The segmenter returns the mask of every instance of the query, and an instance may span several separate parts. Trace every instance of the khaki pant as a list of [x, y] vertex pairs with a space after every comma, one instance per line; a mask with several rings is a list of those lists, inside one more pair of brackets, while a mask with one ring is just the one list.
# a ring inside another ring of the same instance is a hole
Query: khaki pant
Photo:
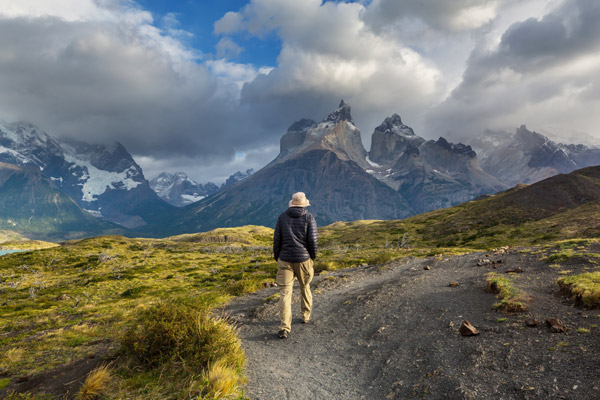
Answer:
[[278, 271], [276, 281], [277, 285], [280, 287], [279, 312], [281, 323], [280, 330], [291, 331], [292, 310], [291, 309], [294, 275], [298, 280], [301, 292], [301, 308], [304, 321], [309, 321], [312, 309], [312, 294], [310, 288], [310, 283], [314, 277], [313, 260], [311, 259], [301, 263], [291, 263], [278, 259]]

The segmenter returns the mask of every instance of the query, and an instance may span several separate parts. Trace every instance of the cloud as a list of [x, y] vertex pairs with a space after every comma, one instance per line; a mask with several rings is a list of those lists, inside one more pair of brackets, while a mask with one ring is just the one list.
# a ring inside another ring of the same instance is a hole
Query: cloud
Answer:
[[222, 37], [219, 41], [216, 46], [217, 54], [216, 53], [217, 58], [222, 59], [230, 59], [235, 58], [239, 56], [244, 49], [241, 47], [228, 37]]
[[243, 29], [243, 17], [241, 13], [230, 11], [225, 14], [222, 18], [215, 22], [214, 27], [214, 32], [217, 34], [228, 34], [235, 33]]
[[[450, 1], [428, 0], [373, 0], [364, 14], [364, 18], [375, 30], [384, 28], [387, 26], [405, 22], [408, 20], [416, 18], [437, 29], [453, 32], [476, 29], [494, 20], [500, 7], [501, 0], [470, 0]], [[506, 4], [515, 0], [505, 0]]]
[[[136, 157], [149, 175], [182, 169], [198, 180], [222, 180], [237, 169], [258, 168], [273, 159], [281, 136], [291, 123], [303, 117], [320, 119], [337, 106], [341, 98], [350, 103], [367, 149], [373, 129], [386, 117], [396, 112], [422, 136], [477, 133], [486, 128], [512, 128], [523, 123], [539, 131], [597, 132], [594, 109], [600, 105], [598, 7], [593, 0], [517, 0], [405, 1], [380, 0], [353, 2], [310, 0], [251, 0], [239, 10], [232, 10], [214, 23], [215, 48], [192, 49], [190, 35], [179, 23], [177, 14], [168, 14], [158, 20], [132, 0], [0, 0], [0, 120], [32, 120], [53, 135], [71, 136], [90, 141], [121, 141]], [[251, 60], [253, 48], [276, 41], [281, 49], [273, 66], [242, 63], [239, 56]], [[234, 157], [241, 151], [246, 157]]]
[[553, 130], [559, 136], [569, 136], [569, 132], [588, 132], [598, 135], [596, 116], [590, 111], [600, 103], [600, 96], [598, 92], [600, 61], [600, 4], [592, 0], [568, 0], [541, 18], [529, 18], [511, 25], [503, 34], [498, 45], [490, 50], [483, 47], [474, 49], [470, 57], [461, 83], [444, 103], [432, 111], [429, 117], [428, 131], [440, 134], [448, 134], [464, 138], [488, 128], [513, 129], [524, 122], [531, 128], [552, 135]]
[[178, 26], [174, 14], [161, 21], [163, 30], [154, 26], [150, 14], [135, 7], [129, 2], [69, 2], [81, 6], [72, 9], [66, 7], [67, 1], [58, 1], [55, 8], [46, 6], [46, 2], [19, 2], [23, 7], [0, 7], [0, 109], [4, 120], [30, 120], [54, 135], [72, 137], [94, 142], [120, 141], [133, 153], [157, 159], [180, 155], [210, 162], [230, 159], [238, 148], [250, 145], [261, 146], [265, 144], [263, 132], [254, 128], [246, 110], [238, 107], [240, 86], [260, 73], [270, 70], [248, 65], [238, 65], [215, 59], [187, 46], [170, 31]]
[[162, 17], [161, 22], [161, 26], [165, 31], [167, 35], [172, 37], [179, 38], [182, 40], [185, 40], [193, 37], [194, 35], [190, 32], [180, 29], [181, 24], [178, 19], [178, 13], [168, 13]]
[[365, 142], [369, 141], [372, 128], [393, 112], [399, 112], [416, 115], [436, 102], [444, 90], [439, 71], [433, 63], [396, 40], [373, 32], [360, 17], [366, 7], [357, 3], [323, 3], [319, 0], [296, 1], [288, 0], [253, 0], [237, 13], [229, 13], [214, 25], [217, 33], [230, 33], [244, 29], [246, 33], [260, 37], [274, 33], [282, 40], [282, 49], [277, 60], [277, 66], [268, 74], [260, 75], [244, 85], [241, 94], [242, 104], [256, 111], [254, 114], [266, 131], [278, 130], [278, 135], [294, 121], [304, 117], [319, 119], [334, 108], [342, 97], [353, 106], [355, 121], [365, 128], [363, 134]]

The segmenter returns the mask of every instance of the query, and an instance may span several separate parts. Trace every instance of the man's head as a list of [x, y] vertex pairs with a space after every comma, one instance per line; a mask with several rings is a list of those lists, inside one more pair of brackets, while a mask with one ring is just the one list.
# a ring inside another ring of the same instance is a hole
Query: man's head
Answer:
[[292, 195], [292, 199], [289, 202], [289, 207], [306, 207], [310, 206], [310, 204], [304, 192], [297, 192]]

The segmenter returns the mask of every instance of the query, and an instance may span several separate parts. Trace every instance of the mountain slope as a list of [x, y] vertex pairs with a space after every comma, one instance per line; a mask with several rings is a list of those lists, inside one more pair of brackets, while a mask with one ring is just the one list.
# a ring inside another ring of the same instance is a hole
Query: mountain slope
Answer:
[[462, 144], [453, 144], [442, 138], [436, 141], [424, 139], [416, 135], [411, 128], [402, 123], [401, 117], [394, 113], [375, 129], [372, 138], [372, 144], [368, 161], [370, 166], [367, 171], [393, 188], [399, 191], [417, 212], [424, 212], [465, 202], [484, 194], [494, 193], [509, 188], [493, 176], [483, 171], [479, 165], [476, 154], [470, 147]]
[[162, 234], [171, 234], [204, 231], [218, 227], [227, 227], [251, 224], [269, 226], [274, 225], [278, 215], [286, 209], [293, 193], [299, 191], [304, 191], [311, 202], [310, 212], [314, 214], [319, 224], [324, 225], [339, 220], [382, 218], [402, 218], [414, 213], [399, 194], [366, 173], [354, 162], [340, 159], [334, 152], [320, 149], [308, 151], [286, 161], [264, 168], [238, 183], [219, 192], [208, 198], [167, 215], [159, 226], [150, 226], [148, 232], [161, 228]]
[[477, 152], [482, 168], [487, 172], [497, 177], [511, 187], [519, 183], [533, 183], [560, 173], [568, 173], [577, 169], [600, 164], [600, 149], [582, 145], [556, 143], [545, 136], [533, 131], [529, 131], [524, 124], [513, 133], [487, 131], [472, 142]]
[[0, 162], [0, 228], [17, 232], [31, 238], [57, 239], [74, 238], [86, 236], [93, 234], [114, 233], [123, 233], [123, 230], [110, 223], [99, 220], [78, 207], [76, 203], [56, 187], [53, 182], [46, 178], [34, 167], [21, 167], [14, 165]]
[[161, 199], [172, 205], [179, 207], [187, 205], [200, 200], [218, 191], [220, 188], [211, 182], [204, 184], [200, 184], [189, 178], [184, 172], [170, 173], [165, 173], [160, 174], [150, 181], [150, 186], [158, 195]]
[[600, 166], [578, 170], [566, 175], [557, 175], [531, 185], [520, 185], [512, 189], [481, 199], [461, 204], [450, 208], [433, 211], [399, 221], [376, 221], [367, 223], [363, 221], [334, 224], [327, 228], [325, 240], [340, 243], [353, 243], [359, 240], [367, 241], [366, 244], [384, 241], [397, 235], [410, 247], [414, 246], [425, 247], [431, 246], [444, 247], [462, 246], [473, 248], [488, 248], [509, 245], [521, 245], [543, 243], [552, 240], [586, 237], [592, 238], [600, 236]]
[[129, 227], [134, 227], [144, 225], [157, 214], [168, 210], [173, 207], [164, 202], [150, 189], [148, 181], [144, 177], [142, 170], [123, 146], [116, 142], [109, 146], [89, 144], [73, 140], [58, 141], [32, 124], [21, 122], [11, 124], [0, 125], [0, 161], [25, 166], [35, 166], [81, 207], [104, 219]]

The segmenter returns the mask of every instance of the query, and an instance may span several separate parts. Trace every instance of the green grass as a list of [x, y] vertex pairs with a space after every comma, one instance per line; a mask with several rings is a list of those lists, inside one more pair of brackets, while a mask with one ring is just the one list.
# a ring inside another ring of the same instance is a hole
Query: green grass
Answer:
[[[0, 258], [0, 289], [2, 300], [7, 302], [0, 309], [0, 368], [11, 376], [34, 375], [92, 355], [101, 356], [118, 352], [124, 334], [133, 321], [138, 321], [145, 310], [163, 302], [183, 297], [210, 304], [207, 310], [224, 303], [234, 296], [253, 291], [274, 280], [277, 266], [271, 255], [272, 229], [251, 227], [238, 230], [238, 235], [228, 234], [228, 241], [208, 240], [185, 240], [181, 237], [162, 239], [130, 239], [118, 236], [107, 236], [67, 242], [60, 246], [29, 252], [11, 254]], [[158, 393], [155, 398], [162, 398], [164, 386], [175, 392], [183, 389], [175, 384], [202, 387], [204, 380], [218, 386], [215, 376], [231, 370], [231, 366], [220, 363], [215, 366], [198, 367], [197, 376], [189, 375], [187, 380], [161, 379], [159, 370], [148, 381], [131, 369], [118, 367], [116, 398], [130, 398], [129, 394], [141, 391], [135, 382]], [[243, 379], [240, 367], [234, 371], [238, 380]], [[173, 370], [173, 377], [182, 372]]]
[[[178, 388], [164, 382], [177, 398], [197, 398], [204, 395], [216, 397], [227, 389], [227, 395], [240, 397], [241, 393], [239, 384], [244, 381], [243, 370], [245, 359], [240, 340], [237, 335], [237, 331], [222, 318], [212, 315], [210, 302], [203, 298], [191, 300], [187, 298], [162, 302], [140, 311], [125, 333], [122, 340], [122, 352], [133, 360], [141, 368], [151, 372], [159, 370], [168, 372], [158, 379], [162, 380], [166, 378], [170, 381], [185, 381], [187, 385]], [[142, 394], [146, 387], [137, 387], [128, 390], [127, 396], [137, 396]], [[126, 371], [121, 378], [124, 382], [128, 379]], [[196, 378], [204, 375], [203, 379]]]
[[0, 242], [0, 250], [36, 250], [55, 247], [60, 246], [56, 243], [36, 240], [14, 240], [8, 241]]
[[515, 287], [513, 280], [502, 276], [496, 273], [492, 272], [486, 275], [487, 290], [494, 293], [497, 293], [500, 300], [500, 302], [494, 304], [495, 309], [506, 312], [523, 312], [528, 310], [527, 299], [523, 292]]
[[10, 378], [0, 378], [0, 389], [2, 389], [6, 387], [10, 382]]
[[[113, 398], [209, 398], [219, 391], [230, 390], [237, 397], [244, 374], [239, 364], [223, 361], [223, 357], [186, 357], [187, 352], [171, 343], [157, 365], [149, 366], [138, 354], [145, 354], [143, 348], [131, 343], [144, 343], [142, 331], [132, 331], [134, 322], [150, 330], [149, 322], [169, 303], [187, 310], [178, 316], [201, 312], [205, 321], [218, 321], [209, 311], [237, 296], [257, 290], [275, 279], [277, 266], [272, 257], [272, 229], [258, 226], [248, 226], [158, 239], [134, 239], [117, 236], [106, 236], [66, 242], [59, 246], [0, 257], [0, 294], [7, 305], [0, 307], [0, 367], [8, 376], [34, 375], [92, 355], [103, 356], [125, 351], [127, 361], [115, 366], [111, 383]], [[317, 273], [365, 264], [380, 265], [405, 257], [425, 257], [463, 254], [505, 246], [548, 245], [540, 250], [556, 263], [575, 261], [600, 261], [593, 253], [586, 253], [585, 248], [598, 245], [600, 204], [593, 204], [540, 220], [509, 203], [500, 216], [496, 209], [490, 209], [494, 199], [503, 199], [504, 193], [490, 198], [424, 214], [400, 221], [367, 221], [339, 222], [319, 229], [319, 256], [314, 266]], [[492, 274], [487, 276], [489, 289], [500, 294], [495, 307], [505, 312], [527, 310], [527, 297], [514, 286], [517, 279]], [[193, 304], [180, 305], [180, 298], [192, 299]], [[129, 342], [123, 338], [138, 338]]]
[[557, 283], [562, 289], [570, 294], [574, 298], [589, 307], [596, 307], [600, 306], [600, 271], [593, 272], [590, 272], [558, 278]]

